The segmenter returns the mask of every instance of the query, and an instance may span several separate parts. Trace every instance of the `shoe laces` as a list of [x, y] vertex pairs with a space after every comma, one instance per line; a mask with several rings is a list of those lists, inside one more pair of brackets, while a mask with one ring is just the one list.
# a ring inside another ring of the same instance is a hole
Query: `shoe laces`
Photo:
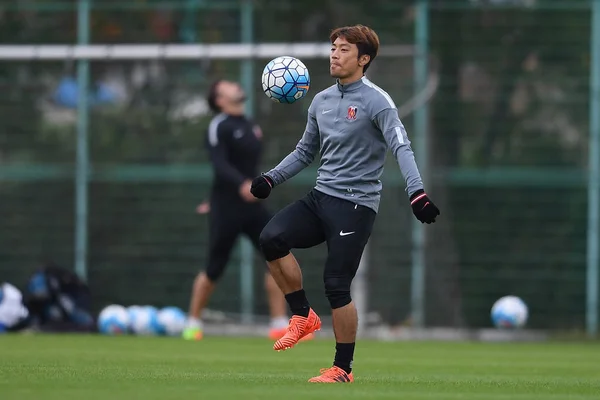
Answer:
[[334, 367], [325, 368], [321, 368], [319, 373], [325, 377], [328, 377], [333, 378], [344, 374], [345, 372], [340, 368], [333, 366]]
[[303, 328], [305, 327], [307, 318], [301, 316], [295, 315], [291, 317], [290, 322], [288, 328], [288, 332], [293, 333], [297, 335], [300, 335], [304, 329]]

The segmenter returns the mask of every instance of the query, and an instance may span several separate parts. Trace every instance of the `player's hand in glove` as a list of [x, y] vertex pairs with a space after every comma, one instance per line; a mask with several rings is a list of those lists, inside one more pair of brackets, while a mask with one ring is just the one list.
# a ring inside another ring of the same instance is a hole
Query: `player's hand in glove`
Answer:
[[250, 191], [255, 197], [260, 199], [264, 199], [268, 197], [274, 185], [272, 180], [268, 175], [262, 175], [255, 178], [252, 182]]
[[435, 205], [429, 198], [426, 193], [422, 190], [417, 190], [410, 198], [411, 207], [414, 215], [421, 223], [428, 223], [426, 224], [434, 223], [436, 218], [440, 213], [439, 209]]

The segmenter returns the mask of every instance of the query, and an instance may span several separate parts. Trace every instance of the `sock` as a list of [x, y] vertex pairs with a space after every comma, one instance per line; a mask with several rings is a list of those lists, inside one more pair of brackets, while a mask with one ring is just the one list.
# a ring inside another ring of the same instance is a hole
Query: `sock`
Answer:
[[304, 317], [308, 316], [310, 308], [304, 289], [299, 290], [285, 295], [285, 298], [291, 310], [294, 315], [299, 315]]
[[271, 324], [270, 324], [272, 329], [282, 329], [287, 328], [287, 327], [289, 323], [289, 319], [286, 317], [277, 317], [271, 319]]
[[355, 343], [336, 343], [336, 352], [334, 361], [333, 365], [338, 367], [342, 369], [349, 374], [352, 370], [352, 364], [355, 346]]
[[202, 322], [200, 319], [196, 318], [188, 317], [186, 323], [186, 328], [189, 329], [194, 329], [199, 328], [197, 329], [202, 329]]

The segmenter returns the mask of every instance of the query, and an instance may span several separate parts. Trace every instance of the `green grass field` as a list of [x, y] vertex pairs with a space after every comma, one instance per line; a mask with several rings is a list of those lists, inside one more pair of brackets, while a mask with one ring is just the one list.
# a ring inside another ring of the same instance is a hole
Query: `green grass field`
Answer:
[[390, 343], [363, 341], [358, 344], [354, 363], [355, 384], [309, 384], [306, 380], [331, 364], [334, 344], [329, 340], [317, 340], [300, 344], [294, 349], [279, 353], [273, 351], [269, 339], [206, 338], [203, 342], [187, 342], [174, 338], [25, 335], [0, 335], [0, 400], [51, 399], [105, 400], [112, 399], [304, 399], [471, 399], [475, 400], [512, 399], [600, 399], [600, 345], [596, 343], [472, 343], [408, 342]]

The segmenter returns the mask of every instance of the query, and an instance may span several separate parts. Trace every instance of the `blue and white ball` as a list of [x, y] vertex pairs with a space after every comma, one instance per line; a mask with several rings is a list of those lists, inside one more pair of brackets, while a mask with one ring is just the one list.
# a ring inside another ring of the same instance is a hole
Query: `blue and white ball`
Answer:
[[23, 303], [23, 297], [21, 291], [10, 283], [4, 282], [5, 283], [0, 282], [0, 334], [24, 321], [30, 313]]
[[158, 321], [158, 313], [156, 308], [152, 306], [130, 306], [128, 310], [130, 318], [130, 329], [133, 334], [144, 336], [150, 336], [159, 335], [161, 332], [161, 328]]
[[262, 87], [265, 94], [272, 100], [279, 103], [286, 103], [290, 104], [304, 97], [310, 88], [310, 77], [307, 67], [297, 58], [290, 56], [281, 56], [272, 60], [265, 66], [262, 76]]
[[504, 296], [496, 301], [492, 307], [491, 312], [492, 323], [498, 328], [506, 328], [510, 329], [521, 328], [526, 324], [528, 317], [528, 308], [523, 300], [516, 296]]
[[180, 308], [176, 307], [166, 307], [161, 309], [158, 313], [158, 322], [162, 333], [168, 336], [176, 336], [180, 335], [183, 331], [185, 327], [186, 321], [186, 315]]
[[97, 321], [98, 329], [100, 333], [108, 335], [118, 335], [127, 334], [129, 329], [130, 317], [126, 308], [120, 305], [109, 305], [102, 310], [99, 315]]

